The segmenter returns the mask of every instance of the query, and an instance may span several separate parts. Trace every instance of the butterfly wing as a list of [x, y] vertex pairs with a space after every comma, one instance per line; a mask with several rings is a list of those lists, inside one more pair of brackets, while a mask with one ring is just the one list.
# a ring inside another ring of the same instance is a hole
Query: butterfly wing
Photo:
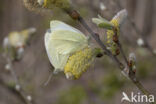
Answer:
[[84, 34], [82, 32], [75, 28], [74, 28], [71, 26], [67, 24], [66, 24], [63, 22], [55, 20], [54, 20], [50, 22], [50, 28], [52, 32], [56, 30], [66, 30], [79, 33], [82, 34]]
[[55, 46], [58, 53], [61, 54], [70, 54], [76, 52], [74, 51], [78, 51], [82, 49], [88, 45], [88, 42], [86, 36], [85, 38], [83, 34], [80, 34], [75, 32], [64, 30], [56, 30], [58, 31], [54, 31], [52, 34], [52, 36], [51, 41], [52, 41], [54, 46]]
[[49, 35], [50, 37], [49, 33], [46, 33], [45, 38], [45, 45], [48, 56], [49, 59], [51, 63], [54, 67], [55, 68], [55, 72], [63, 71], [64, 67], [69, 56], [70, 55], [64, 55], [58, 54], [54, 46], [53, 47], [53, 42], [52, 44], [50, 40], [49, 42]]
[[87, 46], [88, 46], [88, 41], [86, 37], [85, 37], [83, 33], [82, 33], [78, 30], [62, 22], [58, 21], [52, 21], [51, 24], [51, 29], [49, 30], [48, 31], [45, 36], [45, 42], [46, 48], [48, 55], [49, 58], [51, 62], [55, 68], [55, 69], [59, 69], [63, 70], [64, 67], [68, 59], [69, 55], [75, 52], [76, 51], [78, 51]]

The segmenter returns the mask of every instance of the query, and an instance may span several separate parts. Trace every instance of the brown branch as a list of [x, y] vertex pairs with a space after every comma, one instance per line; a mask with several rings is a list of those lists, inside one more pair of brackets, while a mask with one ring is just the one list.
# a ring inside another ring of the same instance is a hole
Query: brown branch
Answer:
[[[106, 53], [117, 65], [121, 71], [123, 71], [125, 67], [119, 60], [119, 59], [110, 52], [103, 43], [100, 39], [98, 34], [94, 33], [92, 30], [87, 24], [77, 11], [73, 10], [66, 10], [66, 11], [73, 19], [78, 20], [81, 25], [82, 23], [82, 25], [90, 34], [95, 40], [98, 44]], [[131, 79], [131, 80], [136, 86], [143, 94], [149, 95], [149, 93], [143, 86], [136, 77], [134, 73], [133, 73], [131, 69], [128, 77]], [[126, 57], [125, 60], [127, 60]]]
[[[23, 89], [19, 81], [15, 71], [13, 68], [13, 60], [11, 60], [9, 56], [8, 57], [6, 53], [5, 56], [5, 57], [7, 61], [7, 63], [10, 67], [9, 70], [15, 82], [15, 84], [16, 84], [14, 89], [12, 88], [13, 91], [17, 94], [19, 95], [17, 96], [21, 97], [19, 98], [23, 100], [22, 101], [26, 104], [32, 104], [32, 100], [30, 100], [29, 101], [28, 96]], [[6, 87], [7, 85], [3, 83]], [[16, 88], [17, 85], [19, 88]]]
[[[144, 42], [144, 46], [143, 47], [147, 49], [153, 56], [156, 56], [156, 52], [155, 54], [154, 50], [149, 43], [146, 38], [143, 32], [140, 31], [133, 20], [128, 16], [127, 18], [130, 23], [132, 27], [138, 35], [140, 35]], [[116, 0], [113, 0], [117, 5], [120, 9], [124, 9], [123, 8], [121, 4], [120, 1]]]
[[144, 34], [139, 30], [134, 22], [135, 21], [132, 21], [128, 16], [128, 19], [132, 27], [133, 27], [137, 34], [141, 36], [144, 42], [144, 47], [148, 49], [154, 57], [155, 55], [156, 57], [156, 55], [153, 48], [151, 47]]
[[0, 80], [0, 85], [2, 86], [12, 93], [16, 96], [22, 101], [23, 101], [24, 104], [27, 104], [26, 100], [25, 100], [21, 94], [16, 90], [14, 90], [16, 89], [9, 86], [1, 79]]

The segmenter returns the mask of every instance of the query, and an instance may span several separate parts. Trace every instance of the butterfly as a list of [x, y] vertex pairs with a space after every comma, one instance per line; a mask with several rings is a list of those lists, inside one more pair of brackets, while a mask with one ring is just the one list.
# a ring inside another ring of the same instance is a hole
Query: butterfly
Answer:
[[65, 66], [70, 55], [71, 55], [75, 52], [79, 51], [84, 48], [87, 47], [88, 47], [88, 39], [82, 32], [75, 28], [68, 25], [63, 22], [56, 20], [54, 20], [50, 22], [50, 28], [46, 33], [44, 38], [46, 51], [48, 55], [48, 57], [51, 63], [54, 67], [55, 68], [54, 73], [56, 73], [64, 70], [64, 66]]

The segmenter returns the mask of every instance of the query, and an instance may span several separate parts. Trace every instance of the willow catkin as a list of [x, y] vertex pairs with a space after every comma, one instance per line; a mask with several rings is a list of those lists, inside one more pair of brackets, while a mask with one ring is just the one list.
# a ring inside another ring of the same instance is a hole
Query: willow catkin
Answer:
[[70, 79], [78, 79], [81, 75], [81, 74], [87, 70], [91, 65], [91, 64], [93, 61], [93, 60], [95, 57], [93, 49], [91, 49], [87, 47], [87, 48], [84, 49], [77, 52], [70, 56], [67, 62], [67, 63], [64, 68], [64, 72], [67, 78]]
[[38, 4], [37, 0], [23, 0], [24, 2], [25, 7], [29, 10], [32, 11], [39, 13], [44, 10], [40, 4], [39, 6], [39, 2]]

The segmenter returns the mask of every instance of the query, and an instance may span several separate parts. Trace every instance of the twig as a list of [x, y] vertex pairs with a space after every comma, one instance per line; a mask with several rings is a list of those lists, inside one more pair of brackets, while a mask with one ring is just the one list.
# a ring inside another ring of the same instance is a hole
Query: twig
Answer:
[[[5, 57], [9, 66], [10, 66], [9, 69], [9, 70], [11, 73], [11, 74], [13, 77], [16, 84], [15, 86], [15, 90], [13, 91], [17, 91], [15, 92], [19, 94], [18, 95], [22, 98], [24, 103], [27, 104], [32, 104], [32, 99], [27, 98], [30, 96], [27, 96], [23, 89], [22, 88], [17, 76], [16, 73], [13, 68], [13, 62], [10, 58], [10, 57], [5, 54]], [[16, 89], [16, 87], [17, 87], [17, 88]]]
[[[148, 49], [150, 51], [148, 52], [152, 52], [150, 53], [154, 56], [156, 56], [156, 53], [155, 53], [153, 48], [151, 46], [147, 40], [145, 36], [138, 28], [132, 19], [128, 16], [127, 18], [131, 25], [134, 30], [135, 30], [138, 35], [140, 35], [144, 42], [144, 47]], [[113, 0], [118, 6], [120, 9], [124, 9], [123, 8], [121, 4], [120, 1], [114, 0]]]
[[123, 57], [127, 65], [128, 65], [128, 61], [124, 52], [121, 44], [119, 40], [119, 42], [117, 44]]
[[[106, 47], [100, 39], [98, 34], [94, 33], [92, 30], [87, 24], [84, 20], [80, 15], [79, 13], [74, 10], [69, 10], [71, 11], [66, 11], [72, 18], [79, 21], [82, 25], [91, 35], [96, 41], [102, 49], [106, 52], [109, 57], [111, 57], [111, 58], [117, 65], [121, 70], [121, 71], [124, 70], [125, 66], [119, 61], [117, 57], [112, 54]], [[149, 95], [149, 93], [142, 85], [138, 80], [133, 72], [130, 70], [129, 76], [128, 76], [131, 80], [141, 92], [147, 95]]]
[[113, 40], [117, 45], [118, 46], [122, 56], [123, 56], [125, 63], [126, 61], [126, 63], [128, 67], [128, 63], [129, 63], [127, 58], [126, 57], [125, 53], [124, 52], [121, 44], [120, 43], [119, 38], [117, 34], [117, 29], [115, 28], [113, 29], [114, 33]]
[[144, 47], [148, 49], [154, 57], [155, 55], [156, 57], [156, 55], [153, 48], [149, 45], [149, 43], [146, 38], [144, 34], [143, 36], [143, 33], [139, 30], [134, 22], [135, 21], [132, 21], [128, 16], [128, 19], [132, 26], [136, 32], [137, 34], [141, 36], [144, 42]]
[[129, 68], [130, 73], [129, 71], [129, 77], [133, 83], [137, 86], [142, 93], [146, 95], [149, 95], [149, 93], [138, 80], [135, 75], [135, 74], [132, 70], [132, 68], [129, 64], [129, 63], [128, 59], [127, 59], [122, 47], [122, 45], [121, 45], [119, 40], [118, 39], [117, 35], [117, 31], [114, 30], [115, 35], [113, 36], [116, 36], [117, 40], [116, 43], [118, 46], [120, 50], [121, 54], [123, 57], [126, 63]]

